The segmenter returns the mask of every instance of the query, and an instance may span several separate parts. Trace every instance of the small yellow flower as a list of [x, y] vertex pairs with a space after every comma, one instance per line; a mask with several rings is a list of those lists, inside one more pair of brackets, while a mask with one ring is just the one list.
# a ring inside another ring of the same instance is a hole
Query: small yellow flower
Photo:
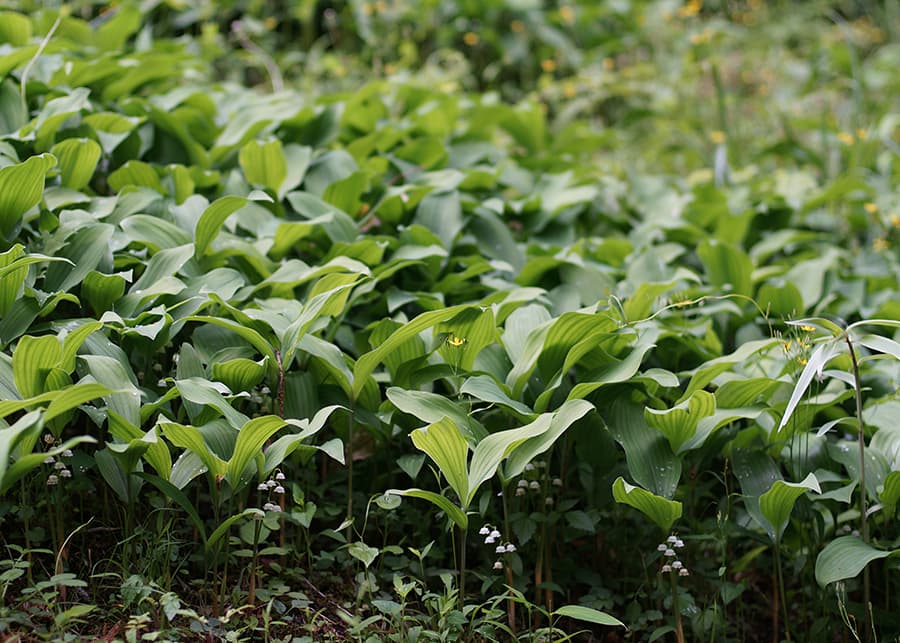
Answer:
[[897, 213], [892, 213], [889, 218], [891, 225], [896, 228], [900, 228], [900, 215], [896, 214]]
[[463, 345], [467, 341], [465, 338], [461, 338], [455, 335], [450, 335], [447, 340], [447, 343], [454, 347], [459, 347]]
[[361, 5], [361, 11], [364, 16], [371, 16], [373, 12], [373, 6], [367, 3], [365, 3]]
[[878, 238], [873, 241], [873, 250], [876, 252], [883, 252], [889, 248], [889, 243], [887, 239], [883, 238]]
[[852, 145], [855, 141], [854, 137], [851, 133], [844, 131], [840, 131], [837, 135], [838, 140], [842, 143], [846, 145]]
[[615, 63], [614, 59], [609, 57], [605, 57], [602, 61], [602, 66], [605, 71], [612, 71], [615, 67]]
[[712, 36], [712, 32], [707, 29], [700, 32], [691, 34], [689, 39], [692, 45], [699, 45], [707, 42], [711, 40]]
[[515, 33], [523, 33], [526, 27], [523, 21], [519, 20], [513, 20], [510, 25], [511, 30]]
[[856, 137], [860, 140], [864, 140], [866, 139], [868, 135], [866, 130], [862, 128], [858, 128], [856, 131]]
[[396, 73], [396, 66], [390, 63], [386, 63], [384, 66], [384, 71], [385, 75], [390, 76]]
[[702, 8], [702, 4], [701, 0], [690, 0], [678, 10], [678, 15], [683, 18], [686, 18], [696, 16]]
[[476, 33], [472, 32], [467, 32], [463, 38], [464, 43], [468, 46], [473, 47], [479, 43], [480, 39]]
[[541, 67], [543, 71], [547, 73], [551, 73], [556, 70], [557, 66], [556, 61], [552, 59], [548, 58], [541, 61]]
[[785, 353], [787, 353], [791, 350], [792, 346], [792, 342], [791, 340], [787, 340], [782, 342], [783, 349]]
[[264, 25], [267, 30], [270, 31], [274, 30], [277, 27], [278, 23], [277, 19], [271, 16], [264, 19]]
[[800, 365], [805, 366], [807, 365], [808, 361], [807, 359], [801, 356], [802, 357], [798, 357], [797, 360]]
[[559, 8], [559, 12], [561, 19], [567, 24], [573, 24], [575, 20], [575, 16], [574, 11], [571, 6], [565, 5]]
[[800, 329], [801, 330], [808, 333], [810, 332], [814, 332], [816, 329], [816, 327], [811, 325], [802, 325], [801, 324]]
[[563, 85], [563, 94], [565, 97], [570, 99], [576, 96], [577, 92], [577, 88], [574, 82], [570, 81], [566, 81]]
[[868, 202], [863, 205], [866, 212], [870, 214], [875, 214], [879, 211], [878, 205], [873, 202]]
[[375, 2], [374, 9], [376, 13], [383, 13], [388, 10], [388, 4], [383, 0], [379, 0]]
[[725, 143], [726, 137], [724, 132], [720, 130], [714, 130], [709, 133], [709, 138], [712, 143], [719, 145]]

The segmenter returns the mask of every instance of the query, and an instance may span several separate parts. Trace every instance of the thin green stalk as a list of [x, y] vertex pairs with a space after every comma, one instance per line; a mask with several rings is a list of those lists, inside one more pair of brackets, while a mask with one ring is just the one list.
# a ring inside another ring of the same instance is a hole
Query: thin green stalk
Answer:
[[679, 606], [677, 587], [676, 573], [669, 573], [672, 597], [672, 606], [675, 618], [675, 631], [677, 643], [685, 643], [683, 628], [682, 618]]
[[776, 569], [779, 591], [784, 623], [785, 637], [787, 641], [791, 641], [789, 622], [785, 589], [783, 578], [783, 570], [782, 566], [780, 542], [775, 542], [775, 551]]
[[[858, 360], [850, 335], [845, 333], [844, 338], [848, 346], [853, 371], [858, 437], [860, 505], [862, 539], [867, 545], [869, 541], [869, 536], [867, 516], [867, 507], [865, 465], [865, 437], [864, 424], [862, 416], [862, 396]], [[866, 642], [871, 641], [872, 624], [870, 607], [871, 603], [871, 583], [869, 567], [865, 566], [863, 572], [863, 578]]]
[[459, 596], [459, 609], [463, 611], [465, 603], [466, 559], [467, 530], [459, 526], [460, 536], [460, 546], [459, 559], [460, 563], [459, 568], [460, 587]]

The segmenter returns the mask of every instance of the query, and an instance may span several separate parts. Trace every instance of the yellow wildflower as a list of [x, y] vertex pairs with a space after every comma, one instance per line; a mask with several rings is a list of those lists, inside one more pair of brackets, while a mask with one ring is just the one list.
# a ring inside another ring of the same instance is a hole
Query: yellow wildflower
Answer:
[[726, 142], [726, 136], [724, 131], [718, 130], [714, 130], [709, 133], [709, 138], [711, 142], [717, 145], [720, 145]]
[[851, 145], [856, 141], [851, 133], [844, 131], [840, 131], [837, 135], [838, 140], [842, 143], [846, 145]]
[[877, 204], [873, 202], [868, 202], [863, 205], [866, 212], [870, 214], [876, 214], [879, 209]]
[[876, 252], [883, 252], [889, 248], [889, 243], [887, 239], [883, 238], [876, 238], [873, 242], [873, 250]]
[[702, 3], [701, 0], [690, 0], [678, 10], [678, 15], [683, 18], [693, 17], [697, 15], [702, 7]]
[[858, 128], [856, 131], [856, 137], [860, 140], [864, 140], [866, 139], [868, 134], [866, 130], [862, 128]]
[[575, 18], [574, 11], [571, 6], [565, 5], [559, 8], [559, 12], [561, 19], [567, 24], [574, 24]]
[[464, 43], [468, 46], [473, 47], [479, 43], [480, 39], [476, 33], [472, 32], [467, 32], [463, 38]]
[[452, 335], [447, 338], [447, 343], [454, 347], [459, 347], [463, 345], [467, 341], [465, 338], [461, 338], [455, 335]]
[[274, 30], [277, 27], [278, 23], [277, 19], [271, 16], [264, 19], [264, 25], [267, 30], [270, 31]]
[[893, 227], [900, 228], [900, 215], [896, 214], [897, 213], [892, 213], [889, 218], [890, 222]]
[[807, 366], [808, 361], [807, 359], [801, 356], [797, 358], [798, 363], [803, 366]]
[[541, 67], [544, 72], [551, 73], [556, 70], [557, 66], [556, 61], [552, 59], [548, 58], [541, 61]]
[[526, 27], [523, 21], [517, 19], [512, 21], [510, 25], [511, 29], [514, 33], [523, 33]]

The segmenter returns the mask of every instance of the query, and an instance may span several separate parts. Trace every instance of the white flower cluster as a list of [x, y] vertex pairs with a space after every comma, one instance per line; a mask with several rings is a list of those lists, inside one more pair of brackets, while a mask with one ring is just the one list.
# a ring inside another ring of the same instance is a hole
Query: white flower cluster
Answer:
[[680, 549], [684, 547], [684, 541], [674, 535], [670, 535], [665, 542], [658, 545], [657, 550], [662, 553], [665, 561], [661, 568], [661, 574], [677, 572], [679, 576], [689, 576], [690, 574], [688, 570], [681, 561], [677, 559], [676, 549]]
[[[275, 473], [274, 477], [264, 482], [259, 483], [257, 490], [261, 492], [266, 492], [268, 497], [271, 498], [271, 494], [282, 496], [286, 493], [283, 483], [285, 481], [285, 477], [283, 473], [279, 471]], [[271, 512], [280, 512], [281, 508], [278, 504], [269, 500], [262, 507], [264, 511]]]
[[[63, 458], [68, 459], [74, 455], [69, 448], [63, 451], [58, 460], [54, 456], [49, 456], [43, 460], [43, 464], [52, 465], [53, 473], [48, 475], [46, 482], [47, 486], [54, 486], [58, 485], [61, 479], [72, 478], [72, 471], [63, 460]], [[53, 444], [57, 441], [50, 433], [44, 435], [43, 440], [48, 446]]]
[[[494, 544], [501, 537], [501, 533], [493, 525], [485, 524], [479, 531], [479, 535], [485, 536], [484, 544], [489, 545]], [[495, 547], [495, 553], [501, 555], [516, 552], [516, 546], [510, 542], [497, 544]], [[498, 559], [493, 566], [493, 570], [502, 570], [504, 566], [501, 560]]]

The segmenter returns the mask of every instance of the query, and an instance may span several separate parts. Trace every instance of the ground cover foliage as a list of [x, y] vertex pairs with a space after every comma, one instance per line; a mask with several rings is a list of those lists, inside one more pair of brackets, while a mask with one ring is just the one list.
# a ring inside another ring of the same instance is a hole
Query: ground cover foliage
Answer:
[[0, 636], [7, 640], [622, 641], [898, 640], [900, 414], [898, 121], [900, 14], [894, 2], [422, 2], [0, 3]]

